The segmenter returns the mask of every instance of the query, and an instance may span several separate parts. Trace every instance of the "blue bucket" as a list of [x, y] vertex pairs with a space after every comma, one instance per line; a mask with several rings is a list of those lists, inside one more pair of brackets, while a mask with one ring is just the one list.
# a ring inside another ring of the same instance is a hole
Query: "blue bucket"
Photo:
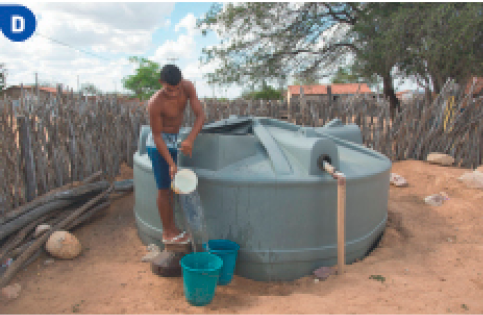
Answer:
[[180, 261], [182, 267], [184, 292], [186, 298], [189, 303], [195, 306], [201, 306], [209, 304], [213, 299], [223, 263], [222, 259], [215, 255], [205, 252], [201, 252], [197, 253], [192, 253], [184, 256]]
[[[215, 254], [223, 260], [223, 265], [221, 271], [220, 277], [218, 283], [220, 285], [226, 285], [230, 283], [233, 277], [234, 272], [236, 264], [237, 257], [240, 246], [234, 242], [227, 240], [218, 240], [208, 240], [208, 247], [209, 253]], [[206, 249], [206, 244], [204, 244], [204, 248]]]

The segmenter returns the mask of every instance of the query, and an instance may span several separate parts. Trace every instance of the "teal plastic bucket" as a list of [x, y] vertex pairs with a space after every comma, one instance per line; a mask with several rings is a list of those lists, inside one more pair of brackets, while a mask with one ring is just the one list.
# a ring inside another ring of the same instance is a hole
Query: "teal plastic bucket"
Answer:
[[185, 297], [189, 303], [195, 306], [201, 306], [209, 304], [213, 300], [217, 284], [223, 264], [223, 260], [216, 255], [205, 252], [200, 252], [198, 253], [192, 253], [185, 256], [180, 260], [183, 276], [183, 282]]
[[[232, 280], [234, 272], [236, 266], [236, 262], [238, 254], [240, 247], [237, 243], [227, 240], [208, 240], [208, 249], [209, 253], [215, 254], [223, 260], [223, 265], [218, 283], [220, 285], [225, 285], [229, 284]], [[206, 249], [206, 244], [204, 244], [204, 248]]]

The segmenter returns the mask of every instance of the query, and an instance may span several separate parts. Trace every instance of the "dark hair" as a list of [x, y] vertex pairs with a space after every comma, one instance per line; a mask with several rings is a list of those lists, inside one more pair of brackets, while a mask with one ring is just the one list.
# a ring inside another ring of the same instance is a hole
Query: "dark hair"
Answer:
[[160, 73], [160, 80], [167, 83], [171, 85], [178, 85], [182, 78], [182, 76], [180, 69], [177, 66], [170, 64], [168, 64], [163, 67]]

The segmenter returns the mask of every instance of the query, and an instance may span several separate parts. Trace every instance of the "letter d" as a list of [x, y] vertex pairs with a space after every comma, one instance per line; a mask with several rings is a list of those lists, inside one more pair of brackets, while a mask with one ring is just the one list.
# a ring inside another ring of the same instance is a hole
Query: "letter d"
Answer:
[[21, 33], [24, 31], [25, 27], [25, 19], [21, 16], [17, 15], [13, 15], [12, 17], [12, 21], [11, 28], [12, 33]]

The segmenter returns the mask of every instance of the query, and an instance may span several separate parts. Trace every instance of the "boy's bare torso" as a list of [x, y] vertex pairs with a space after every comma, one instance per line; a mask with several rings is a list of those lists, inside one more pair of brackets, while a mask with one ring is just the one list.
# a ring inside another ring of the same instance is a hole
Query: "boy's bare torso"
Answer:
[[170, 133], [177, 134], [181, 126], [183, 119], [183, 114], [187, 105], [188, 95], [187, 87], [188, 81], [182, 80], [180, 84], [180, 88], [176, 96], [171, 96], [166, 93], [164, 88], [156, 92], [151, 99], [151, 103], [153, 114], [160, 115], [162, 126], [162, 133]]

